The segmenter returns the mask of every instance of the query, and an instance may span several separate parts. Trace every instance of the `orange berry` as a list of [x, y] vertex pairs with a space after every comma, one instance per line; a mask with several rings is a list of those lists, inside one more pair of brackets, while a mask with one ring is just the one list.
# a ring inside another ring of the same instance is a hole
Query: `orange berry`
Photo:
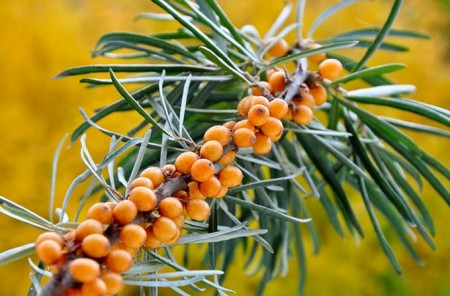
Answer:
[[197, 154], [193, 152], [183, 152], [176, 158], [175, 163], [176, 169], [183, 174], [187, 174], [189, 173], [193, 163], [199, 158]]
[[157, 238], [153, 232], [153, 227], [149, 227], [145, 229], [147, 234], [146, 240], [144, 244], [145, 247], [148, 248], [153, 249], [157, 248], [161, 245], [161, 241]]
[[302, 94], [301, 97], [296, 97], [294, 102], [296, 106], [303, 105], [308, 106], [311, 110], [314, 109], [315, 105], [315, 100], [313, 96], [309, 93], [304, 93], [306, 94]]
[[75, 239], [75, 232], [76, 231], [72, 230], [70, 231], [64, 235], [64, 237], [65, 243], [69, 244], [73, 242]]
[[[286, 55], [289, 51], [289, 46], [285, 39], [279, 39], [268, 51], [268, 53], [274, 57], [281, 57]], [[272, 42], [275, 38], [276, 37], [271, 37], [265, 41], [265, 44], [266, 46]]]
[[187, 192], [185, 190], [181, 190], [174, 193], [174, 197], [178, 199], [182, 204], [182, 206], [185, 201], [186, 203], [188, 199], [189, 201], [189, 196]]
[[156, 205], [157, 199], [155, 194], [154, 191], [145, 187], [136, 187], [129, 192], [129, 200], [131, 200], [136, 206], [139, 212], [140, 211], [148, 211], [153, 210]]
[[208, 218], [210, 213], [210, 208], [208, 203], [203, 200], [197, 199], [193, 199], [188, 202], [186, 209], [188, 215], [194, 220], [198, 221], [202, 221]]
[[293, 121], [299, 124], [306, 125], [310, 123], [312, 121], [313, 117], [313, 112], [308, 106], [304, 105], [298, 105], [296, 108], [295, 112], [293, 114]]
[[221, 198], [225, 196], [226, 195], [228, 191], [228, 187], [227, 186], [223, 186], [222, 184], [220, 192], [214, 197], [217, 198]]
[[220, 142], [219, 142], [215, 140], [211, 140], [209, 141], [204, 143], [201, 148], [200, 151], [200, 157], [205, 158], [211, 161], [212, 162], [214, 162], [218, 160], [222, 157], [223, 151], [223, 147]]
[[244, 98], [238, 103], [237, 110], [238, 114], [242, 117], [246, 117], [248, 112], [248, 111], [252, 105], [251, 98], [251, 96], [248, 96]]
[[278, 119], [274, 117], [269, 117], [268, 121], [263, 125], [260, 128], [263, 133], [270, 137], [276, 137], [282, 134], [284, 128], [282, 122]]
[[83, 296], [81, 290], [81, 289], [80, 289], [71, 288], [66, 290], [59, 296]]
[[120, 232], [120, 238], [123, 243], [127, 246], [133, 248], [137, 248], [141, 247], [144, 243], [146, 239], [146, 233], [143, 227], [140, 226], [135, 224], [128, 224], [123, 227]]
[[290, 108], [288, 108], [287, 112], [283, 117], [283, 119], [288, 120], [292, 120], [293, 116], [293, 110]]
[[172, 245], [178, 242], [180, 238], [181, 234], [181, 233], [180, 229], [177, 229], [177, 232], [175, 236], [170, 240], [166, 242], [164, 242], [168, 245]]
[[[233, 150], [227, 152], [220, 158], [219, 163], [220, 164], [224, 166], [225, 166], [233, 162], [234, 161], [236, 152]], [[234, 137], [233, 138], [234, 140]]]
[[135, 204], [135, 203], [130, 200], [121, 200], [116, 206], [113, 211], [113, 217], [115, 222], [121, 225], [125, 225], [130, 223], [131, 222], [136, 218], [138, 210]]
[[192, 165], [190, 173], [193, 179], [197, 181], [202, 182], [209, 180], [214, 174], [214, 165], [210, 160], [206, 159], [199, 159]]
[[267, 82], [265, 81], [259, 82], [260, 86], [253, 86], [251, 89], [253, 95], [258, 96], [262, 96], [264, 95], [264, 91], [260, 88], [260, 87], [261, 87], [265, 89], [268, 93], [272, 93], [272, 89], [271, 85]]
[[248, 118], [249, 122], [253, 124], [255, 126], [260, 126], [264, 124], [268, 119], [270, 115], [269, 114], [269, 110], [267, 107], [258, 104], [250, 108], [249, 112], [248, 113]]
[[154, 188], [156, 188], [162, 183], [165, 181], [165, 177], [160, 168], [156, 167], [149, 167], [142, 171], [140, 175], [141, 177], [145, 177], [151, 180], [154, 186]]
[[111, 223], [113, 218], [112, 215], [112, 210], [109, 206], [104, 203], [100, 202], [101, 203], [96, 203], [90, 207], [88, 211], [87, 216], [89, 219], [94, 219], [98, 221], [103, 224], [109, 224]]
[[131, 267], [133, 259], [131, 254], [125, 250], [117, 249], [116, 250], [112, 250], [108, 255], [105, 260], [105, 264], [108, 269], [114, 272], [121, 273], [125, 272]]
[[64, 244], [64, 240], [61, 236], [54, 232], [45, 232], [41, 234], [40, 234], [35, 241], [35, 245], [36, 247], [42, 242], [48, 240], [52, 240], [56, 242], [62, 247]]
[[[319, 54], [312, 55], [307, 57], [308, 61], [312, 62], [319, 63], [325, 59], [326, 59], [326, 54], [324, 53], [317, 53]], [[322, 45], [315, 43], [311, 43], [313, 44], [308, 44], [307, 48], [308, 50], [320, 48], [321, 46]]]
[[131, 256], [132, 257], [136, 256], [136, 255], [139, 250], [138, 248], [133, 248], [126, 245], [122, 242], [117, 242], [111, 247], [110, 252], [114, 251], [115, 250], [122, 250], [128, 252]]
[[326, 102], [327, 100], [327, 92], [325, 88], [321, 85], [319, 84], [317, 84], [310, 88], [310, 94], [314, 97], [315, 101], [315, 105], [319, 106]]
[[170, 218], [174, 218], [182, 214], [183, 212], [183, 206], [179, 200], [180, 199], [178, 199], [174, 197], [167, 197], [162, 200], [158, 205], [158, 210], [160, 215]]
[[183, 214], [182, 214], [174, 218], [172, 218], [172, 219], [176, 225], [178, 229], [181, 229], [183, 227], [185, 219]]
[[203, 139], [205, 143], [209, 141], [214, 140], [218, 141], [222, 146], [225, 146], [229, 142], [231, 134], [230, 130], [224, 126], [218, 125], [216, 125], [211, 127], [204, 133]]
[[103, 232], [103, 228], [102, 224], [98, 221], [93, 219], [88, 219], [79, 224], [75, 231], [75, 236], [76, 240], [81, 241], [87, 236], [91, 234], [102, 234]]
[[272, 74], [275, 74], [273, 73], [277, 72], [281, 70], [277, 68], [272, 68], [266, 71], [266, 75], [265, 80], [268, 81], [269, 81], [270, 78]]
[[230, 130], [232, 130], [234, 126], [236, 123], [236, 121], [230, 120], [232, 121], [228, 121], [223, 124], [223, 126], [229, 129]]
[[162, 216], [155, 220], [153, 225], [152, 227], [154, 235], [162, 242], [166, 243], [167, 242], [174, 238], [179, 230], [176, 225], [174, 221], [169, 218]]
[[39, 245], [36, 245], [36, 251], [40, 260], [44, 262], [45, 264], [50, 265], [57, 263], [61, 258], [62, 256], [62, 248], [60, 244], [54, 240], [50, 239], [46, 239], [48, 240], [41, 241]]
[[288, 110], [288, 104], [283, 99], [277, 98], [269, 102], [269, 110], [270, 116], [280, 119], [284, 117]]
[[261, 105], [266, 106], [264, 107], [269, 107], [269, 101], [266, 97], [262, 96], [250, 96], [251, 107], [258, 104]]
[[87, 282], [83, 283], [81, 287], [81, 291], [83, 296], [102, 296], [106, 295], [107, 291], [107, 287], [105, 283], [102, 279], [98, 278], [97, 278], [92, 281]]
[[161, 169], [164, 175], [167, 176], [172, 176], [176, 171], [176, 166], [172, 164], [167, 164], [165, 165], [161, 168]]
[[246, 119], [244, 119], [239, 121], [234, 125], [233, 130], [234, 131], [235, 131], [239, 129], [244, 128], [248, 129], [254, 133], [256, 132], [256, 130], [255, 126]]
[[220, 182], [223, 186], [230, 187], [235, 187], [241, 184], [241, 183], [243, 179], [243, 174], [242, 172], [238, 167], [234, 166], [228, 166], [221, 169], [218, 174], [218, 178]]
[[271, 75], [269, 80], [268, 81], [271, 86], [273, 91], [275, 92], [284, 90], [286, 86], [286, 75], [284, 71], [277, 71]]
[[221, 183], [217, 178], [213, 176], [208, 180], [199, 184], [199, 191], [206, 197], [215, 197], [220, 192], [221, 188]]
[[233, 136], [233, 140], [235, 144], [239, 147], [247, 148], [252, 146], [256, 140], [255, 133], [250, 130], [246, 128], [241, 128], [234, 131]]
[[262, 155], [269, 153], [272, 147], [272, 142], [268, 136], [263, 133], [257, 133], [256, 136], [256, 140], [252, 147], [255, 153]]
[[82, 249], [84, 253], [90, 257], [95, 258], [99, 258], [104, 257], [108, 254], [110, 246], [110, 243], [108, 239], [104, 235], [100, 234], [91, 234], [84, 238], [82, 242]]
[[69, 271], [72, 277], [76, 280], [80, 282], [89, 282], [95, 280], [100, 274], [100, 267], [99, 263], [92, 259], [88, 258], [78, 258], [69, 263]]
[[152, 181], [149, 178], [145, 177], [138, 177], [131, 182], [129, 188], [131, 190], [137, 187], [145, 187], [150, 189], [154, 189], [154, 185]]
[[328, 80], [333, 80], [339, 77], [343, 69], [343, 66], [339, 60], [335, 59], [326, 59], [319, 64], [318, 69], [319, 75], [323, 78], [330, 79]]
[[123, 290], [124, 286], [124, 284], [123, 279], [121, 275], [114, 272], [109, 271], [105, 271], [107, 272], [102, 273], [100, 277], [101, 280], [105, 283], [106, 287], [106, 293], [109, 295], [114, 295], [119, 293]]
[[195, 181], [193, 181], [188, 184], [189, 192], [189, 199], [205, 199], [206, 197], [200, 192], [198, 187], [199, 185], [199, 183]]

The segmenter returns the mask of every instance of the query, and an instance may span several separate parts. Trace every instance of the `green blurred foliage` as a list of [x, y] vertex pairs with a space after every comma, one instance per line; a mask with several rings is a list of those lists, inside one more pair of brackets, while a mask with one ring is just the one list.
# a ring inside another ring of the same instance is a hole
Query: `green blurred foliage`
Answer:
[[[118, 96], [112, 88], [87, 89], [77, 82], [78, 78], [52, 79], [58, 72], [69, 67], [86, 64], [108, 62], [102, 59], [90, 59], [89, 54], [100, 35], [112, 31], [127, 31], [152, 32], [163, 29], [161, 24], [143, 20], [134, 21], [133, 17], [138, 13], [153, 10], [148, 1], [64, 0], [21, 1], [1, 0], [0, 21], [0, 130], [2, 137], [0, 147], [0, 194], [21, 204], [48, 218], [48, 203], [52, 157], [57, 144], [65, 133], [70, 133], [83, 120], [78, 112], [79, 105], [91, 115], [94, 108], [115, 100]], [[343, 239], [333, 232], [324, 213], [314, 200], [309, 201], [323, 243], [318, 257], [312, 254], [312, 247], [307, 249], [308, 269], [307, 295], [450, 295], [450, 230], [448, 226], [448, 206], [427, 186], [422, 195], [436, 223], [436, 251], [429, 250], [422, 241], [416, 242], [419, 252], [425, 260], [426, 266], [417, 266], [399, 244], [392, 242], [405, 272], [401, 277], [395, 275], [377, 242], [361, 200], [357, 195], [353, 197], [357, 214], [364, 223], [366, 238], [361, 242], [355, 242], [349, 235]], [[406, 0], [395, 28], [416, 29], [431, 35], [431, 40], [402, 40], [412, 49], [406, 53], [379, 53], [369, 61], [369, 66], [387, 62], [400, 62], [408, 65], [408, 69], [389, 76], [397, 82], [417, 84], [418, 89], [413, 98], [449, 109], [448, 78], [450, 67], [448, 58], [449, 38], [448, 1], [432, 1]], [[348, 29], [382, 25], [393, 1], [376, 0], [358, 3], [329, 19], [317, 32], [316, 39]], [[229, 0], [220, 2], [238, 27], [251, 22], [263, 33], [270, 27], [285, 1]], [[30, 281], [28, 275], [31, 270], [25, 259], [0, 268], [0, 295], [25, 295]], [[84, 169], [79, 157], [79, 143], [74, 143], [71, 148], [62, 150], [56, 193], [56, 205], [59, 205], [70, 182]], [[33, 241], [39, 232], [2, 215], [0, 219], [0, 251]], [[239, 295], [252, 295], [258, 286], [258, 276], [243, 280], [244, 261], [238, 260], [227, 276], [226, 286], [237, 291]], [[289, 275], [270, 284], [265, 295], [293, 295], [297, 287], [297, 267], [293, 259]], [[412, 134], [421, 145], [449, 165], [449, 142], [440, 138]], [[88, 134], [88, 143], [93, 155], [99, 160], [108, 147], [108, 139], [91, 130]], [[116, 117], [100, 123], [109, 128], [124, 132], [138, 121], [137, 117]], [[336, 1], [308, 1], [305, 19], [305, 28], [310, 25], [318, 13]], [[394, 115], [389, 110], [373, 109], [384, 115]], [[363, 50], [356, 50], [355, 57], [362, 56]], [[424, 122], [424, 118], [414, 117], [419, 122]]]

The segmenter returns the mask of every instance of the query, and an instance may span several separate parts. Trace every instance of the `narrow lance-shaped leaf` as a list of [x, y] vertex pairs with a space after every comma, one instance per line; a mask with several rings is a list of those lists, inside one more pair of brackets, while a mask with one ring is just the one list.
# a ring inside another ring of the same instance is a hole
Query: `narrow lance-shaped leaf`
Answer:
[[354, 80], [359, 79], [366, 77], [375, 76], [400, 70], [405, 68], [405, 64], [388, 64], [384, 65], [368, 68], [355, 72], [351, 73], [348, 75], [341, 78], [337, 79], [332, 82], [333, 85], [336, 85]]

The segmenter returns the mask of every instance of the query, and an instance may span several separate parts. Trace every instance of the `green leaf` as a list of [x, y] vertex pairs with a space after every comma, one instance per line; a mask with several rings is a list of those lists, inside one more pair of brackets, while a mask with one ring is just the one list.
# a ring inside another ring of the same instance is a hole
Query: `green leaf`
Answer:
[[67, 138], [67, 133], [60, 141], [56, 149], [55, 153], [53, 157], [52, 167], [51, 182], [50, 188], [49, 209], [49, 220], [53, 222], [54, 201], [55, 193], [56, 181], [57, 167], [60, 153]]
[[335, 13], [339, 11], [341, 9], [349, 5], [359, 1], [360, 0], [343, 0], [327, 9], [315, 19], [308, 32], [307, 37], [309, 39], [313, 39], [312, 37], [314, 33], [315, 30], [326, 20]]
[[0, 197], [0, 212], [10, 217], [25, 223], [43, 230], [49, 231], [53, 229], [54, 225], [49, 221], [20, 205], [1, 196]]
[[341, 78], [337, 79], [332, 82], [332, 85], [336, 85], [363, 78], [373, 76], [377, 76], [382, 74], [389, 73], [403, 69], [406, 67], [404, 64], [387, 64], [383, 65], [369, 68], [366, 68], [356, 72], [351, 73], [348, 75]]
[[0, 266], [2, 266], [14, 261], [18, 260], [24, 257], [32, 254], [35, 253], [35, 245], [34, 243], [30, 243], [25, 245], [11, 249], [8, 250], [1, 253], [0, 254]]
[[426, 133], [447, 138], [450, 138], [450, 132], [446, 130], [437, 128], [431, 126], [414, 123], [387, 117], [379, 117], [382, 119], [396, 126], [414, 131], [416, 131], [422, 133]]
[[332, 44], [323, 46], [315, 49], [307, 50], [302, 51], [295, 53], [276, 59], [264, 67], [259, 72], [261, 73], [265, 71], [278, 65], [282, 64], [302, 58], [306, 57], [320, 53], [328, 52], [333, 50], [351, 47], [356, 45], [358, 41], [346, 41], [344, 42], [339, 42]]
[[228, 189], [228, 193], [233, 193], [240, 192], [246, 190], [258, 188], [263, 187], [267, 187], [274, 184], [288, 180], [296, 178], [296, 177], [303, 172], [299, 171], [295, 173], [294, 174], [282, 177], [264, 180], [254, 182], [242, 185], [232, 188]]
[[130, 105], [143, 117], [156, 128], [165, 134], [172, 138], [173, 137], [171, 134], [158, 124], [159, 123], [148, 114], [122, 85], [118, 81], [114, 73], [113, 69], [110, 69], [109, 72], [114, 85], [117, 90]]
[[[332, 38], [345, 39], [351, 39], [369, 36], [376, 36], [380, 32], [381, 28], [377, 27], [372, 28], [366, 28], [354, 30], [338, 34], [333, 36]], [[426, 34], [412, 30], [391, 29], [388, 36], [393, 37], [413, 38], [430, 39], [430, 36]]]
[[217, 71], [217, 68], [193, 65], [189, 65], [163, 64], [128, 64], [124, 65], [120, 64], [110, 64], [102, 65], [92, 65], [76, 67], [70, 68], [62, 72], [55, 77], [56, 79], [68, 76], [95, 73], [100, 73], [109, 72], [111, 68], [112, 72], [129, 72], [133, 73], [140, 72], [155, 72], [159, 73], [164, 70], [168, 73], [174, 73], [187, 72], [191, 73], [202, 72], [208, 72]]
[[368, 49], [362, 59], [358, 63], [352, 70], [351, 72], [355, 72], [361, 69], [382, 44], [384, 39], [389, 33], [394, 22], [398, 14], [402, 4], [403, 0], [395, 0], [394, 4], [386, 21], [382, 28], [379, 32], [372, 44]]
[[290, 14], [292, 9], [292, 3], [290, 2], [285, 2], [285, 4], [282, 10], [279, 14], [277, 18], [272, 24], [272, 25], [267, 32], [263, 38], [265, 40], [275, 35], [276, 33], [286, 21]]
[[232, 202], [241, 206], [248, 209], [259, 212], [263, 215], [273, 217], [273, 218], [289, 222], [302, 223], [306, 223], [311, 221], [311, 219], [303, 219], [287, 215], [278, 210], [275, 210], [262, 206], [258, 204], [247, 201], [227, 195], [225, 198], [225, 200]]
[[377, 86], [369, 88], [363, 88], [347, 92], [345, 96], [352, 97], [370, 97], [387, 96], [413, 92], [417, 89], [414, 85], [410, 85], [406, 84], [407, 85], [387, 85]]

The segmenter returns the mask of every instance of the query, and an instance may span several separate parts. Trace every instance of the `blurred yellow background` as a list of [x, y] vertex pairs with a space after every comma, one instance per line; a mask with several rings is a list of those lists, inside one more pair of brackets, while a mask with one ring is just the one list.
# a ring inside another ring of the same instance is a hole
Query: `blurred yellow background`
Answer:
[[[65, 133], [70, 133], [83, 121], [77, 109], [81, 106], [89, 115], [97, 107], [116, 100], [118, 96], [112, 88], [87, 89], [78, 83], [78, 77], [52, 81], [52, 77], [68, 67], [108, 61], [104, 59], [91, 59], [89, 54], [102, 34], [113, 31], [151, 32], [159, 25], [146, 21], [134, 21], [133, 17], [138, 13], [151, 11], [154, 6], [147, 1], [65, 0], [20, 1], [0, 0], [0, 195], [13, 200], [48, 218], [48, 203], [52, 157], [57, 144]], [[449, 208], [427, 185], [423, 197], [436, 223], [436, 251], [430, 251], [420, 239], [416, 246], [426, 262], [425, 266], [417, 266], [395, 239], [391, 241], [404, 270], [403, 276], [396, 276], [380, 248], [364, 211], [357, 212], [365, 223], [366, 238], [359, 245], [350, 237], [342, 239], [334, 233], [320, 210], [314, 213], [322, 242], [322, 248], [318, 256], [313, 256], [311, 248], [307, 249], [308, 271], [307, 295], [450, 295], [450, 247]], [[419, 87], [413, 98], [450, 109], [448, 89], [450, 68], [449, 59], [449, 1], [431, 1], [411, 0], [405, 2], [395, 28], [416, 29], [432, 36], [431, 40], [404, 40], [412, 49], [407, 53], [380, 53], [369, 61], [369, 65], [390, 62], [400, 62], [408, 65], [408, 69], [388, 76], [398, 82], [415, 84]], [[328, 20], [317, 32], [318, 38], [357, 27], [381, 26], [393, 1], [365, 1], [354, 5]], [[238, 26], [251, 23], [257, 26], [263, 35], [283, 6], [284, 1], [229, 0], [220, 2]], [[29, 277], [30, 268], [25, 259], [0, 268], [0, 295], [25, 295], [30, 282]], [[70, 149], [64, 149], [61, 154], [56, 192], [56, 204], [59, 205], [69, 184], [84, 168], [79, 158], [79, 146], [76, 142]], [[39, 232], [5, 216], [0, 216], [0, 251], [31, 242]], [[237, 291], [239, 295], [252, 295], [258, 283], [257, 278], [243, 279], [243, 262], [238, 261], [228, 275], [226, 286]], [[293, 259], [290, 274], [270, 284], [265, 295], [293, 295], [297, 285], [297, 267]], [[440, 138], [414, 135], [421, 145], [448, 165], [449, 142]], [[98, 160], [108, 149], [108, 139], [91, 130], [88, 134], [89, 147]], [[336, 1], [309, 1], [305, 21], [306, 28], [312, 23], [317, 13]], [[136, 118], [124, 118], [119, 121], [109, 121], [104, 125], [124, 132], [136, 123]]]

